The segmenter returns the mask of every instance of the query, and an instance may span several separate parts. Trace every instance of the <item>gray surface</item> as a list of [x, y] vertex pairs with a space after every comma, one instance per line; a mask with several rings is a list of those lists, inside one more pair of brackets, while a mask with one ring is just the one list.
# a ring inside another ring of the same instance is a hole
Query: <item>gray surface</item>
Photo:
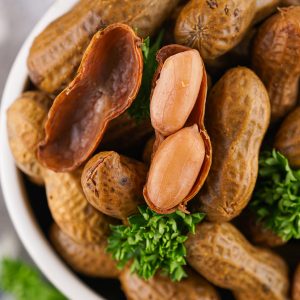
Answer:
[[[2, 95], [3, 88], [11, 65], [23, 42], [35, 24], [54, 0], [0, 0], [0, 95]], [[0, 257], [7, 255], [15, 257], [21, 257], [22, 259], [29, 260], [28, 256], [22, 246], [14, 230], [5, 207], [3, 200], [2, 192], [0, 190]], [[4, 296], [0, 294], [0, 299], [3, 300]]]

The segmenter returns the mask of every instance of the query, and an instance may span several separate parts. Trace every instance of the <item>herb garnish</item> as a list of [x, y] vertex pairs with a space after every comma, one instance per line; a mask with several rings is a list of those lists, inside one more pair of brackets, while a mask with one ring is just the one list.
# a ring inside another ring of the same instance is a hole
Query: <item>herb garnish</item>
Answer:
[[51, 285], [43, 280], [38, 271], [34, 268], [30, 266], [19, 260], [14, 260], [5, 258], [1, 261], [0, 268], [0, 289], [3, 291], [14, 295], [17, 300], [31, 300], [35, 299], [42, 300], [62, 300], [67, 299]]
[[261, 221], [265, 226], [273, 231], [285, 241], [292, 239], [290, 238], [300, 239], [300, 170], [295, 171], [290, 168], [288, 161], [280, 152], [274, 150], [271, 152], [263, 152], [260, 157], [259, 162], [259, 174], [256, 187], [254, 192], [253, 199], [250, 206], [257, 216], [259, 221]]
[[128, 261], [132, 261], [131, 267], [131, 271], [136, 273], [141, 277], [145, 279], [150, 279], [156, 272], [159, 269], [174, 281], [178, 281], [187, 276], [183, 267], [186, 263], [186, 250], [184, 243], [187, 239], [187, 233], [190, 232], [194, 233], [196, 224], [203, 220], [205, 213], [185, 214], [180, 211], [164, 215], [155, 213], [147, 207], [139, 207], [140, 214], [132, 216], [128, 218], [129, 226], [121, 225], [111, 226], [112, 233], [108, 239], [108, 244], [107, 251], [112, 253], [114, 259], [118, 261], [118, 267], [122, 268], [126, 265]]
[[141, 47], [142, 50], [144, 63], [142, 80], [140, 89], [138, 94], [136, 98], [131, 106], [128, 110], [129, 115], [135, 119], [135, 120], [140, 121], [149, 117], [150, 113], [150, 99], [152, 83], [153, 76], [157, 67], [156, 54], [161, 45], [162, 39], [165, 31], [161, 31], [158, 36], [154, 44], [150, 46], [150, 39], [148, 36], [144, 41]]

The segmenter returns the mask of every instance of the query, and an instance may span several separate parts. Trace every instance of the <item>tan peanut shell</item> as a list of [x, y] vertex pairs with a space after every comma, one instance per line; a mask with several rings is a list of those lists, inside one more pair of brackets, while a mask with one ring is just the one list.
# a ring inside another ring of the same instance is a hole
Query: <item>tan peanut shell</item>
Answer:
[[38, 150], [39, 161], [48, 168], [57, 172], [73, 171], [89, 158], [99, 144], [110, 121], [120, 115], [131, 105], [137, 94], [140, 87], [143, 68], [143, 62], [142, 53], [140, 48], [141, 40], [130, 27], [124, 24], [113, 24], [95, 34], [84, 55], [80, 66], [77, 75], [64, 91], [57, 96], [49, 112], [45, 127], [45, 138], [40, 144]]
[[37, 161], [36, 153], [38, 144], [44, 136], [44, 132], [43, 130], [48, 111], [52, 102], [52, 99], [42, 92], [36, 91], [30, 91], [22, 94], [14, 101], [7, 111], [7, 128], [10, 147], [16, 163], [18, 167], [27, 175], [29, 176], [32, 181], [38, 184], [43, 184], [44, 181], [42, 176], [43, 172], [43, 166]]
[[212, 143], [213, 153], [213, 159], [211, 168], [206, 181], [197, 198], [200, 202], [201, 210], [205, 212], [209, 220], [218, 222], [230, 220], [238, 215], [248, 203], [254, 188], [258, 171], [258, 157], [261, 144], [264, 136], [269, 124], [270, 114], [270, 105], [268, 95], [264, 86], [260, 80], [251, 70], [244, 67], [238, 67], [229, 70], [215, 85], [212, 89], [207, 100], [206, 115], [206, 126]]
[[114, 220], [98, 211], [87, 201], [81, 186], [81, 170], [78, 170], [72, 173], [56, 173], [46, 169], [44, 180], [45, 178], [46, 191], [49, 207], [53, 218], [62, 231], [72, 238], [76, 242], [84, 244], [102, 243], [106, 239], [109, 232], [109, 224], [114, 223]]
[[121, 22], [126, 23], [136, 29], [139, 36], [146, 37], [153, 34], [176, 6], [179, 0], [132, 0], [128, 1], [112, 0], [80, 0], [71, 10], [50, 24], [36, 37], [31, 48], [27, 63], [31, 80], [41, 89], [50, 93], [55, 93], [65, 88], [75, 75], [83, 54], [93, 35], [99, 30], [110, 24]]
[[288, 115], [284, 120], [279, 129], [276, 135], [275, 140], [274, 147], [279, 151], [285, 156], [286, 156], [291, 166], [295, 168], [300, 168], [300, 107], [298, 107], [288, 114]]
[[293, 280], [292, 293], [292, 300], [296, 300], [300, 299], [300, 263], [299, 263], [296, 269]]
[[181, 300], [218, 300], [220, 299], [216, 291], [213, 286], [209, 284], [206, 280], [196, 273], [191, 271], [188, 272], [188, 277], [179, 282], [172, 282], [169, 278], [162, 275], [157, 275], [153, 278], [147, 281], [142, 279], [135, 274], [132, 274], [128, 268], [121, 272], [120, 279], [123, 290], [128, 300], [160, 300], [164, 299]]
[[143, 194], [143, 186], [146, 180], [147, 170], [146, 165], [133, 159], [118, 154], [118, 153], [111, 151], [101, 152], [92, 157], [86, 164], [81, 177], [82, 188], [89, 203], [97, 209], [105, 214], [122, 220], [138, 212], [137, 206], [144, 203]]
[[232, 290], [236, 300], [254, 299], [265, 300], [286, 300], [289, 285], [287, 267], [285, 263], [280, 257], [268, 250], [260, 248], [256, 248], [250, 244], [234, 226], [229, 223], [209, 223], [205, 222], [197, 225], [195, 234], [190, 234], [186, 243], [188, 263], [197, 271], [209, 281], [218, 286]]
[[[204, 119], [207, 90], [207, 77], [205, 68], [203, 64], [203, 73], [199, 93], [193, 109], [187, 120], [187, 121], [182, 130], [189, 126], [197, 126], [197, 130], [198, 130], [204, 143], [205, 153], [204, 159], [200, 171], [192, 188], [186, 197], [182, 200], [180, 204], [170, 208], [162, 208], [155, 205], [149, 197], [146, 184], [144, 188], [144, 197], [149, 207], [153, 210], [159, 213], [171, 213], [178, 208], [184, 211], [186, 210], [186, 205], [199, 191], [203, 185], [210, 169], [212, 150], [210, 139], [206, 131], [204, 124]], [[156, 57], [158, 64], [158, 66], [153, 78], [152, 85], [152, 94], [158, 80], [165, 61], [171, 56], [186, 51], [191, 50], [190, 48], [180, 45], [173, 44], [165, 46], [158, 51]], [[163, 136], [160, 132], [156, 131], [156, 138], [153, 149], [153, 157], [159, 147], [167, 137]]]
[[261, 26], [257, 36], [253, 43], [253, 55], [252, 60], [253, 68], [264, 83], [268, 91], [271, 103], [271, 120], [275, 121], [285, 116], [296, 105], [298, 92], [298, 86], [300, 74], [300, 7], [281, 8], [275, 15], [270, 18]]
[[117, 269], [115, 261], [112, 259], [111, 255], [106, 252], [106, 247], [107, 245], [106, 240], [99, 244], [90, 244], [88, 245], [75, 242], [66, 234], [54, 223], [50, 230], [50, 239], [56, 250], [59, 254], [66, 262], [69, 265], [76, 271], [85, 275], [89, 276], [107, 278], [117, 278], [119, 274], [119, 270]]
[[190, 0], [182, 10], [177, 20], [175, 31], [175, 36], [176, 42], [199, 50], [202, 57], [205, 61], [214, 59], [224, 54], [239, 43], [247, 31], [254, 17], [256, 8], [255, 0]]

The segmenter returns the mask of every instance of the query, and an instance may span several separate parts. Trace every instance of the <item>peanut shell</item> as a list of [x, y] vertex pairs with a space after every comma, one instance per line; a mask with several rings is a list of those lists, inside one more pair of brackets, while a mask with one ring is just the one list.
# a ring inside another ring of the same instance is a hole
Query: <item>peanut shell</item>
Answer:
[[283, 8], [277, 13], [267, 20], [260, 28], [258, 34], [253, 43], [253, 51], [252, 64], [254, 69], [265, 85], [269, 95], [271, 103], [271, 117], [272, 121], [276, 121], [284, 116], [296, 106], [300, 73], [300, 7], [292, 7], [288, 8]]
[[113, 219], [103, 214], [90, 205], [86, 199], [81, 186], [81, 171], [79, 170], [72, 173], [56, 173], [50, 170], [47, 170], [44, 177], [45, 181], [48, 204], [53, 218], [62, 231], [69, 236], [76, 242], [83, 244], [98, 244], [103, 242], [107, 237], [109, 233], [109, 225], [115, 223]]
[[120, 277], [122, 288], [128, 300], [159, 300], [163, 299], [182, 300], [182, 299], [189, 300], [218, 300], [220, 299], [216, 291], [213, 286], [200, 276], [194, 272], [190, 271], [188, 273], [188, 277], [179, 282], [172, 282], [169, 278], [162, 275], [157, 275], [153, 278], [147, 281], [140, 278], [135, 274], [131, 274], [129, 268], [123, 270]]
[[244, 67], [237, 67], [228, 71], [216, 84], [212, 89], [207, 100], [206, 125], [211, 140], [214, 155], [210, 172], [204, 185], [197, 197], [200, 202], [200, 209], [206, 213], [209, 220], [218, 222], [230, 220], [238, 215], [248, 203], [251, 197], [255, 184], [258, 172], [258, 159], [260, 147], [264, 136], [269, 124], [270, 114], [270, 105], [268, 95], [264, 86], [258, 77], [250, 70]]
[[279, 129], [276, 135], [275, 140], [274, 147], [284, 155], [288, 160], [291, 166], [295, 168], [300, 168], [300, 107], [298, 107], [288, 114], [288, 115], [284, 120]]
[[156, 32], [162, 23], [169, 15], [179, 2], [179, 0], [132, 0], [128, 1], [110, 0], [80, 0], [71, 10], [48, 25], [35, 39], [31, 47], [27, 63], [31, 80], [41, 89], [49, 93], [56, 93], [64, 89], [74, 77], [83, 55], [93, 35], [99, 30], [110, 24], [117, 23], [126, 23], [138, 31], [139, 36], [146, 37], [151, 35]]
[[188, 263], [197, 271], [209, 281], [218, 286], [232, 290], [236, 300], [254, 299], [265, 300], [286, 300], [289, 286], [287, 267], [285, 263], [280, 257], [268, 250], [260, 248], [256, 248], [250, 244], [234, 226], [229, 223], [209, 223], [205, 222], [197, 225], [195, 234], [190, 234], [186, 243]]
[[7, 127], [9, 144], [17, 166], [34, 182], [38, 184], [44, 184], [43, 175], [43, 166], [37, 161], [36, 152], [38, 144], [44, 136], [44, 125], [52, 100], [47, 95], [42, 92], [34, 91], [30, 91], [22, 94], [14, 101], [7, 111]]
[[66, 262], [69, 265], [76, 271], [85, 275], [89, 276], [105, 278], [117, 278], [119, 274], [119, 270], [117, 269], [115, 261], [112, 259], [111, 255], [106, 252], [106, 242], [104, 241], [99, 244], [92, 244], [86, 245], [75, 242], [66, 234], [54, 223], [50, 230], [50, 239], [55, 248], [59, 254]]
[[45, 127], [46, 136], [43, 142], [39, 145], [38, 154], [39, 161], [48, 168], [57, 172], [73, 171], [89, 158], [99, 144], [110, 121], [120, 115], [131, 105], [137, 94], [141, 83], [143, 64], [143, 60], [140, 47], [141, 41], [129, 26], [122, 24], [114, 24], [95, 34], [84, 55], [76, 77], [68, 86], [55, 100], [49, 112]]
[[138, 212], [137, 206], [144, 203], [143, 194], [143, 186], [146, 180], [147, 168], [144, 164], [133, 159], [121, 155], [112, 151], [107, 152], [100, 152], [88, 161], [83, 171], [81, 179], [82, 187], [86, 197], [90, 204], [105, 214], [122, 220]]
[[292, 300], [299, 300], [300, 298], [300, 264], [298, 264], [298, 265], [295, 272], [294, 277], [292, 291]]

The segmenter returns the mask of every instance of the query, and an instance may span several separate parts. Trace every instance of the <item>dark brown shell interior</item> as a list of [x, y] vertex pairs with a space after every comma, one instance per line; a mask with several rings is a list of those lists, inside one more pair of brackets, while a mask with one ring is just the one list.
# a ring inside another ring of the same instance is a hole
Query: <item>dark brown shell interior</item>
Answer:
[[137, 95], [141, 82], [143, 67], [143, 60], [140, 47], [141, 41], [130, 27], [124, 24], [114, 24], [95, 34], [84, 55], [76, 77], [62, 93], [57, 96], [49, 112], [48, 119], [45, 126], [45, 139], [40, 145], [38, 151], [38, 157], [42, 164], [52, 170], [61, 172], [74, 170], [84, 162], [95, 150], [102, 138], [109, 121], [117, 117], [129, 107]]
[[[205, 108], [207, 92], [207, 76], [204, 64], [203, 65], [203, 77], [198, 97], [195, 105], [184, 127], [190, 126], [194, 124], [197, 124], [200, 133], [205, 145], [205, 150], [206, 154], [200, 171], [196, 181], [193, 187], [187, 196], [179, 206], [168, 210], [164, 210], [155, 206], [150, 200], [148, 196], [146, 186], [144, 188], [144, 196], [149, 207], [157, 212], [162, 213], [171, 213], [178, 209], [186, 211], [185, 207], [188, 201], [190, 201], [199, 191], [203, 185], [206, 178], [208, 174], [211, 165], [212, 157], [212, 149], [210, 139], [206, 131], [204, 124], [204, 120]], [[155, 87], [164, 63], [168, 57], [184, 51], [191, 50], [191, 48], [181, 45], [173, 44], [165, 46], [158, 51], [156, 58], [158, 62], [158, 67], [154, 76], [152, 83], [152, 94]], [[159, 146], [165, 138], [160, 133], [156, 131], [156, 139], [154, 144], [152, 157], [155, 152]]]

